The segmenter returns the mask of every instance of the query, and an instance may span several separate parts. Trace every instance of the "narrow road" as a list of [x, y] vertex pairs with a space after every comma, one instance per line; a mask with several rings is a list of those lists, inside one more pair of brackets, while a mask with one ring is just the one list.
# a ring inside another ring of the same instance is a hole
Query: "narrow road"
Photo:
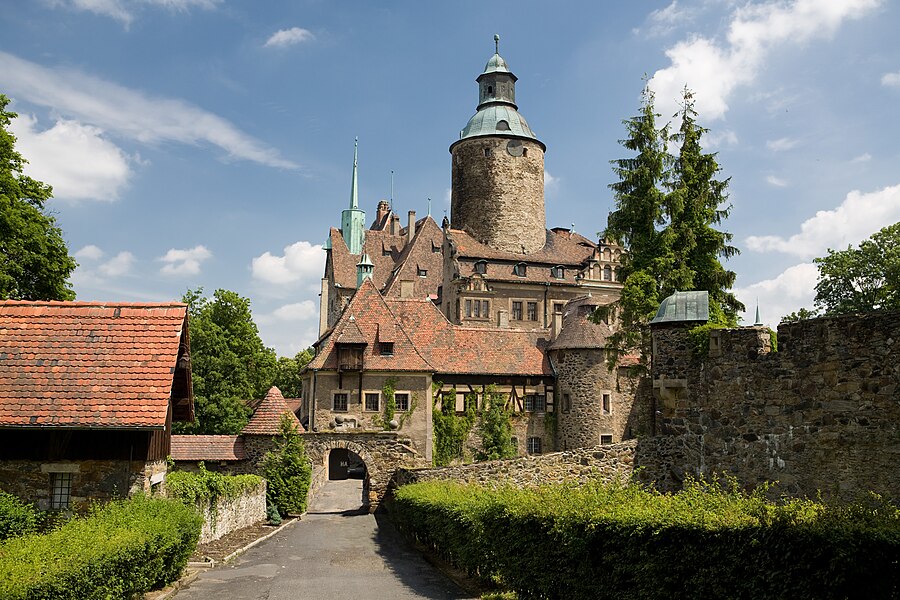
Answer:
[[304, 519], [250, 550], [228, 565], [205, 572], [187, 587], [176, 594], [176, 600], [352, 600], [383, 599], [398, 600], [426, 598], [453, 600], [471, 598], [420, 556], [389, 523], [378, 524], [374, 516], [360, 513], [362, 481], [331, 481], [324, 486]]

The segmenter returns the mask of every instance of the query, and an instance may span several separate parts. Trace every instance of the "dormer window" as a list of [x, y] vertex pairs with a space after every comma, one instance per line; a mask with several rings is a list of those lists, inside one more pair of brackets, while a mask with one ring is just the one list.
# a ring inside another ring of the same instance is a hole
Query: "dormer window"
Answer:
[[497, 122], [496, 126], [496, 130], [501, 131], [509, 131], [510, 127], [507, 121], [505, 120], [501, 120]]
[[420, 267], [418, 267], [417, 270], [417, 275], [422, 278], [427, 277], [427, 270]]
[[379, 351], [382, 356], [393, 356], [394, 352], [394, 342], [383, 341], [379, 343]]
[[487, 261], [481, 260], [474, 263], [474, 272], [477, 274], [486, 274]]
[[556, 266], [551, 268], [551, 277], [558, 279], [565, 279], [565, 268], [562, 266]]
[[442, 249], [441, 245], [433, 243], [432, 241], [432, 253], [441, 253]]
[[527, 266], [525, 262], [521, 262], [516, 264], [513, 270], [513, 274], [520, 277], [525, 277], [527, 274]]
[[383, 245], [382, 250], [382, 256], [391, 256], [391, 252], [390, 248]]

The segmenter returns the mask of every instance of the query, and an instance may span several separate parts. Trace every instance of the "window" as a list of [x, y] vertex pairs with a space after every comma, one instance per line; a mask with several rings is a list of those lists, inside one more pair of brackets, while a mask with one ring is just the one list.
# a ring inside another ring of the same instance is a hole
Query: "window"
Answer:
[[569, 413], [571, 409], [571, 401], [570, 394], [562, 394], [562, 411], [565, 413]]
[[465, 317], [470, 318], [471, 318], [473, 314], [472, 305], [472, 300], [470, 299], [466, 299], [464, 304], [465, 308]]
[[527, 437], [527, 452], [530, 454], [542, 454], [542, 441], [540, 437]]
[[488, 86], [487, 89], [487, 94], [489, 95], [493, 95], [493, 88], [492, 86]]
[[513, 274], [524, 278], [527, 274], [527, 267], [526, 263], [521, 262], [516, 264], [513, 270]]
[[565, 278], [565, 268], [562, 266], [556, 266], [551, 268], [551, 276], [558, 279], [562, 279]]
[[427, 270], [420, 267], [418, 268], [417, 269], [417, 275], [420, 277], [427, 277]]
[[481, 313], [483, 318], [489, 318], [490, 314], [489, 307], [489, 301], [487, 300], [483, 300], [481, 301], [482, 309]]
[[612, 270], [610, 266], [606, 265], [603, 270], [603, 280], [607, 281], [611, 281], [612, 279]]
[[385, 341], [379, 343], [379, 348], [381, 356], [392, 356], [394, 353], [394, 342], [389, 342]]
[[553, 305], [553, 310], [554, 314], [562, 314], [563, 312], [564, 307], [564, 303], [560, 302], [554, 302]]
[[432, 241], [432, 253], [441, 253], [442, 251], [441, 245], [436, 244]]
[[485, 157], [489, 157], [492, 156], [492, 150], [493, 149], [485, 147], [487, 148], [484, 148], [484, 155]]
[[340, 412], [348, 412], [348, 393], [335, 393], [333, 397], [333, 410]]
[[543, 412], [546, 408], [546, 397], [541, 394], [527, 394], [524, 399], [524, 410], [530, 412]]
[[50, 474], [50, 509], [68, 509], [70, 505], [72, 477], [72, 473], [54, 472]]
[[610, 434], [601, 434], [600, 437], [600, 444], [603, 445], [608, 444], [612, 444], [613, 442], [613, 436]]
[[365, 411], [374, 411], [376, 412], [380, 410], [380, 394], [377, 392], [366, 392], [365, 395]]
[[527, 302], [527, 319], [530, 321], [537, 321], [537, 302]]
[[523, 148], [522, 152], [522, 156], [525, 157], [527, 157], [527, 148]]
[[601, 402], [602, 413], [605, 415], [611, 414], [611, 393], [602, 393]]
[[390, 248], [382, 246], [382, 256], [391, 256], [392, 254]]
[[478, 261], [474, 264], [474, 272], [478, 274], [485, 274], [486, 270], [487, 262], [482, 260]]
[[503, 120], [501, 120], [497, 122], [496, 126], [496, 130], [502, 131], [506, 131], [510, 130], [510, 127], [507, 121]]
[[394, 393], [396, 409], [398, 411], [404, 412], [409, 410], [409, 393], [404, 392], [402, 393]]
[[512, 301], [512, 320], [522, 320], [523, 309], [523, 305], [522, 301]]
[[606, 262], [611, 260], [611, 252], [610, 248], [607, 247], [603, 249], [603, 258]]

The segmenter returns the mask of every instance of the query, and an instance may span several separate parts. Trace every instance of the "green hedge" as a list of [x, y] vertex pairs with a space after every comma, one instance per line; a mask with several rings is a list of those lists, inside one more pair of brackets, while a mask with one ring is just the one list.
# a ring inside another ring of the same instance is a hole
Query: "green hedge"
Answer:
[[13, 537], [24, 535], [36, 531], [38, 523], [38, 514], [31, 504], [26, 504], [11, 494], [0, 491], [0, 541]]
[[234, 499], [248, 491], [256, 489], [263, 481], [262, 477], [253, 474], [233, 475], [226, 475], [205, 469], [205, 465], [201, 461], [199, 472], [181, 471], [171, 471], [166, 476], [166, 488], [168, 496], [199, 507], [206, 505], [214, 506], [220, 498]]
[[425, 482], [399, 488], [389, 506], [399, 527], [472, 575], [514, 591], [522, 598], [564, 598], [568, 599], [773, 598], [807, 599], [900, 597], [900, 515], [896, 507], [874, 496], [864, 503], [847, 506], [830, 506], [802, 499], [776, 504], [764, 500], [765, 489], [750, 494], [691, 481], [683, 492], [669, 496], [635, 486], [592, 484], [580, 486], [558, 485], [526, 490], [507, 488], [493, 490], [452, 482]]
[[70, 520], [54, 531], [43, 535], [33, 534], [9, 540], [0, 545], [0, 597], [5, 600], [74, 599], [95, 599], [118, 600], [168, 584], [178, 578], [198, 540], [202, 521], [195, 510], [178, 501], [137, 497], [129, 500], [113, 502], [95, 509], [87, 516]]

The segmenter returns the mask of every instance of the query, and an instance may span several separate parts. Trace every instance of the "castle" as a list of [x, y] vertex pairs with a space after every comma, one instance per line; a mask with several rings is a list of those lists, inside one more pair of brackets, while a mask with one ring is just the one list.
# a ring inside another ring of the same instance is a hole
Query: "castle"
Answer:
[[[597, 307], [617, 301], [622, 290], [617, 275], [623, 248], [603, 240], [595, 241], [566, 228], [546, 228], [544, 196], [544, 153], [546, 149], [519, 112], [515, 92], [517, 79], [496, 48], [479, 77], [477, 110], [450, 146], [452, 182], [450, 218], [438, 226], [430, 215], [420, 219], [410, 210], [404, 227], [388, 202], [381, 200], [369, 228], [359, 203], [356, 148], [354, 154], [350, 204], [341, 214], [341, 228], [331, 228], [325, 244], [327, 259], [321, 284], [320, 337], [303, 382], [300, 417], [310, 432], [394, 430], [408, 436], [414, 448], [430, 461], [432, 449], [432, 411], [451, 403], [462, 413], [466, 396], [477, 395], [477, 408], [482, 408], [487, 385], [504, 395], [513, 412], [514, 440], [520, 455], [617, 442], [632, 436], [639, 419], [632, 412], [636, 382], [622, 369], [608, 370], [604, 346], [615, 324], [593, 323], [587, 317]], [[385, 401], [392, 394], [397, 409], [385, 423]]]

